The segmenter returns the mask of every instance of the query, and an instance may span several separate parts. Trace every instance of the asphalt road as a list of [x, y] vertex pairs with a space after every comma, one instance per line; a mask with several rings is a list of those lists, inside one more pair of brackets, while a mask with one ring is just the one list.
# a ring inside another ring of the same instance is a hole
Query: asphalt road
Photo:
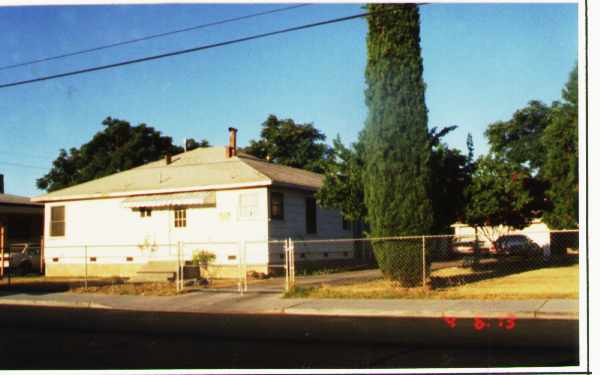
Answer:
[[[1, 306], [0, 311], [0, 325], [2, 333], [0, 341], [1, 369], [10, 370], [55, 369], [152, 369], [313, 368], [425, 368], [533, 366], [556, 366], [578, 365], [575, 321], [519, 321], [514, 330], [500, 329], [497, 325], [480, 331], [474, 330], [472, 321], [459, 319], [454, 328], [437, 319], [352, 318], [267, 315], [217, 315], [170, 313], [144, 313], [132, 311], [9, 306]], [[527, 338], [545, 332], [566, 337], [562, 345], [534, 346]]]

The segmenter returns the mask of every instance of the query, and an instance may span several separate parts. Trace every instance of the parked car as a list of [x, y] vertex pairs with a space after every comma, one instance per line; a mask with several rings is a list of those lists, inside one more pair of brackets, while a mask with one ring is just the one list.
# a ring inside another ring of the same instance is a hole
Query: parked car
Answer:
[[541, 247], [525, 235], [503, 235], [496, 240], [490, 250], [490, 254], [501, 256], [508, 256], [515, 255], [531, 257], [532, 256], [539, 256], [543, 255], [543, 251]]
[[[475, 241], [460, 241], [458, 242], [454, 242], [452, 248], [454, 255], [470, 255], [475, 253]], [[485, 245], [484, 241], [478, 241], [478, 245], [480, 254], [486, 254], [490, 251]]]
[[9, 247], [10, 251], [8, 253], [4, 253], [4, 257], [3, 259], [5, 272], [10, 272], [23, 275], [33, 272], [40, 272], [40, 250], [39, 246], [33, 246], [27, 243], [22, 244], [14, 244]]

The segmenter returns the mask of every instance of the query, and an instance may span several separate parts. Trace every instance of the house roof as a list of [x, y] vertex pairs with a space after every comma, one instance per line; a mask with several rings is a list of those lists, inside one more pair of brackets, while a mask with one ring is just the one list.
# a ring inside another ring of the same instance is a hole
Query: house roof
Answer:
[[238, 188], [274, 185], [310, 190], [319, 190], [324, 176], [300, 169], [272, 164], [241, 152], [236, 156], [230, 158], [226, 156], [225, 147], [211, 147], [209, 148], [200, 148], [173, 156], [171, 163], [167, 165], [165, 159], [149, 163], [144, 165], [33, 198], [35, 202], [88, 199], [108, 197], [127, 196]]
[[0, 194], [0, 204], [15, 205], [39, 206], [40, 204], [32, 202], [30, 198], [28, 197], [20, 196], [9, 194]]

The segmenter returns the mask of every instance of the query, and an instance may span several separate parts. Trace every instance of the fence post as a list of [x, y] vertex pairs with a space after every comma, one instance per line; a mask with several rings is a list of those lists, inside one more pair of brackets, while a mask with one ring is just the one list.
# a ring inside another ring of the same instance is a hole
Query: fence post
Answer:
[[84, 288], [87, 292], [88, 284], [88, 269], [87, 265], [88, 253], [88, 246], [86, 245], [84, 245], [84, 265], [85, 273], [84, 284]]
[[241, 242], [242, 241], [238, 242], [238, 292], [239, 290], [241, 296], [243, 296], [243, 277], [242, 272], [243, 274], [242, 255], [242, 246]]
[[177, 263], [176, 284], [176, 291], [178, 294], [181, 290], [181, 262], [181, 241], [177, 241]]
[[0, 279], [3, 279], [5, 271], [4, 266], [5, 260], [4, 255], [5, 251], [5, 227], [3, 223], [0, 223], [0, 247], [1, 259], [2, 259], [0, 267]]
[[247, 274], [248, 276], [247, 265], [246, 240], [245, 242], [245, 240], [241, 240], [242, 261], [243, 266], [242, 270], [243, 282], [243, 288], [244, 292], [247, 292]]
[[292, 239], [290, 237], [291, 258], [290, 256], [291, 266], [291, 288], [294, 288], [295, 286], [295, 254], [294, 243]]
[[422, 236], [422, 287], [426, 289], [426, 243], [425, 236]]
[[290, 257], [289, 255], [290, 265], [290, 289], [293, 289], [296, 284], [296, 271], [295, 267], [296, 261], [296, 255], [294, 251], [294, 242], [290, 236], [289, 243], [289, 249]]
[[44, 269], [45, 265], [44, 252], [45, 252], [44, 245], [44, 237], [42, 236], [40, 240], [40, 271], [41, 275], [45, 275], [45, 271]]
[[285, 272], [285, 288], [286, 292], [289, 292], [289, 252], [289, 248], [288, 239], [286, 239], [284, 243], [284, 258], [285, 262], [284, 266]]

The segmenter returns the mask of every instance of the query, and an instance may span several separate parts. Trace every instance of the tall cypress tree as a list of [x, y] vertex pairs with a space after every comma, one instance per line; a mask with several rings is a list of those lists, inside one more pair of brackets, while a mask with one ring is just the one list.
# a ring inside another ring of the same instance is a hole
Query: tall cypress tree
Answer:
[[[368, 9], [375, 14], [368, 18], [368, 61], [366, 71], [366, 101], [369, 111], [364, 134], [366, 153], [366, 166], [364, 179], [365, 191], [365, 202], [368, 209], [368, 218], [372, 236], [411, 235], [428, 233], [432, 226], [432, 207], [429, 196], [430, 175], [427, 118], [427, 111], [425, 103], [425, 85], [422, 77], [423, 69], [420, 45], [419, 11], [415, 4], [369, 4]], [[378, 12], [393, 10], [385, 13]]]
[[[368, 34], [367, 38], [368, 58], [366, 73], [366, 103], [369, 110], [362, 140], [365, 146], [365, 169], [364, 178], [365, 202], [368, 212], [367, 218], [372, 236], [412, 235], [425, 234], [431, 230], [433, 223], [432, 205], [430, 199], [430, 148], [428, 142], [427, 111], [425, 103], [425, 85], [422, 77], [423, 67], [421, 56], [419, 10], [415, 4], [368, 4], [368, 10], [374, 14], [368, 17]], [[418, 283], [420, 252], [413, 254], [416, 259], [390, 259], [391, 254], [401, 253], [405, 256], [412, 252], [406, 250], [398, 251], [375, 246], [375, 252], [384, 275], [398, 279], [406, 285]]]

